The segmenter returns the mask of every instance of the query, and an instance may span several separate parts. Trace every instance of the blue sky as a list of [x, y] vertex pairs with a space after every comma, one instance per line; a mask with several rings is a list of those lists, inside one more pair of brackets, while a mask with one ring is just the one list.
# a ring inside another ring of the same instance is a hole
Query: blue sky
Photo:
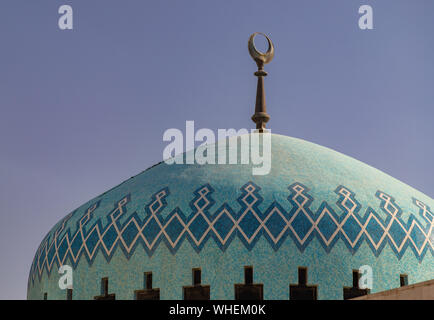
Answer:
[[[197, 128], [254, 128], [250, 118], [254, 111], [256, 80], [253, 74], [256, 67], [246, 51], [249, 34], [258, 31], [268, 34], [275, 44], [275, 58], [265, 69], [270, 73], [266, 80], [267, 104], [271, 118], [269, 125], [273, 132], [300, 138], [326, 146], [360, 160], [381, 170], [433, 197], [434, 193], [434, 125], [434, 2], [430, 0], [393, 0], [263, 1], [249, 0], [231, 1], [69, 0], [2, 0], [0, 5], [0, 298], [25, 299], [28, 272], [35, 252], [43, 237], [58, 220], [83, 203], [161, 160], [164, 147], [163, 132], [169, 128], [184, 129], [186, 120], [194, 120]], [[63, 31], [58, 28], [58, 7], [63, 4], [70, 4], [74, 11], [74, 31]], [[372, 5], [374, 14], [374, 30], [359, 30], [358, 25], [358, 8], [364, 4]]]

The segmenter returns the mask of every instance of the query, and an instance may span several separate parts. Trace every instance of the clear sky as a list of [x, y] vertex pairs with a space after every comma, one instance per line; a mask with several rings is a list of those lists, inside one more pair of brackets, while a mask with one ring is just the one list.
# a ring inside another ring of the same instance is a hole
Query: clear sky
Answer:
[[[434, 0], [335, 0], [319, 1], [189, 0], [177, 1], [155, 0], [41, 0], [0, 0], [0, 298], [25, 299], [28, 273], [35, 252], [41, 240], [57, 221], [83, 203], [161, 160], [164, 147], [163, 132], [170, 127], [184, 130], [186, 120], [194, 120], [197, 128], [254, 128], [250, 118], [254, 111], [256, 79], [253, 75], [256, 67], [247, 52], [247, 41], [250, 34], [257, 31], [268, 33], [275, 45], [275, 59], [265, 68], [269, 73], [266, 82], [268, 112], [272, 116], [269, 125], [273, 132], [300, 138], [326, 146], [365, 162], [434, 197]], [[74, 29], [62, 31], [58, 27], [58, 7], [63, 4], [70, 4], [74, 11]], [[358, 26], [358, 8], [365, 3], [373, 6], [374, 30], [360, 30]]]

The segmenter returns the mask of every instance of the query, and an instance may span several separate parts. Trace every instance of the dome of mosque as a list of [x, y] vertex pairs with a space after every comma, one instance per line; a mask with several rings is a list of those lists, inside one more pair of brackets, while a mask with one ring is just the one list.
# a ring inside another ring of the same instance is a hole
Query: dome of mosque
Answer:
[[[259, 69], [254, 73], [258, 78], [255, 112], [252, 119], [256, 124], [256, 131], [248, 135], [235, 136], [206, 146], [202, 153], [208, 160], [237, 156], [234, 164], [219, 164], [184, 161], [197, 154], [198, 149], [176, 156], [176, 163], [161, 162], [82, 205], [58, 222], [42, 241], [32, 262], [28, 284], [28, 299], [187, 299], [348, 299], [434, 278], [434, 200], [409, 186], [370, 166], [333, 150], [302, 140], [280, 135], [266, 133], [265, 125], [270, 118], [266, 111], [263, 67], [274, 57], [274, 47], [267, 36], [269, 48], [265, 54], [257, 51], [253, 42], [256, 33], [249, 38], [248, 49]], [[246, 154], [254, 156], [262, 148], [264, 171], [257, 173], [258, 161], [243, 161]], [[69, 288], [64, 288], [64, 275]]]
[[84, 204], [59, 221], [45, 237], [37, 251], [30, 270], [28, 289], [28, 299], [66, 299], [67, 292], [59, 288], [59, 266], [70, 265], [73, 271], [72, 299], [93, 299], [97, 297], [123, 299], [146, 297], [165, 299], [178, 299], [207, 296], [212, 299], [227, 299], [242, 298], [287, 299], [291, 296], [313, 295], [319, 299], [341, 299], [361, 289], [353, 277], [362, 266], [368, 266], [372, 272], [371, 293], [399, 287], [401, 275], [406, 275], [409, 284], [434, 279], [434, 200], [409, 186], [370, 166], [328, 148], [295, 138], [271, 134], [271, 171], [265, 175], [252, 175], [252, 164], [173, 164], [159, 163]]

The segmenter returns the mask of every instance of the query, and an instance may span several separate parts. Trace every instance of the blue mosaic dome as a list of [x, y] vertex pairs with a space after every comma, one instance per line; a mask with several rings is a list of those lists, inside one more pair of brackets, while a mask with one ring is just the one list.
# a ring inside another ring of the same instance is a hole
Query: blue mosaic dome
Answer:
[[351, 287], [353, 283], [352, 272], [365, 264], [373, 269], [373, 285], [371, 293], [400, 287], [400, 274], [408, 275], [408, 284], [434, 279], [434, 203], [433, 199], [386, 174], [361, 162], [327, 148], [298, 139], [272, 134], [272, 170], [267, 176], [252, 175], [251, 165], [168, 165], [164, 162], [154, 166], [84, 204], [56, 224], [43, 240], [37, 251], [31, 267], [28, 285], [28, 299], [35, 299], [65, 299], [67, 293], [59, 288], [59, 266], [67, 264], [73, 267], [73, 299], [92, 299], [101, 293], [101, 279], [107, 277], [109, 282], [108, 293], [114, 293], [117, 299], [134, 299], [134, 292], [144, 288], [143, 272], [153, 272], [153, 288], [159, 288], [161, 299], [183, 299], [183, 287], [192, 285], [192, 268], [201, 268], [203, 285], [209, 285], [211, 299], [234, 299], [234, 284], [244, 284], [244, 266], [253, 266], [254, 283], [263, 284], [263, 299], [289, 299], [290, 284], [298, 284], [298, 267], [308, 267], [308, 286], [316, 284], [318, 299], [343, 299], [343, 287]]

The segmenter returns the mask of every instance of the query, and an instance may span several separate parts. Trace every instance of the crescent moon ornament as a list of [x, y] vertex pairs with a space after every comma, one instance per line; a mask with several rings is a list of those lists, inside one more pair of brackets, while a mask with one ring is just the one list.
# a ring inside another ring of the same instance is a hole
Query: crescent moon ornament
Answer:
[[[261, 64], [266, 64], [270, 62], [273, 59], [274, 55], [274, 47], [272, 42], [269, 38], [269, 37], [264, 34], [259, 32], [254, 32], [249, 38], [248, 45], [248, 49], [251, 56], [259, 66]], [[268, 45], [268, 49], [266, 53], [263, 53], [256, 49], [254, 42], [254, 37], [259, 34], [263, 36], [267, 39]]]

